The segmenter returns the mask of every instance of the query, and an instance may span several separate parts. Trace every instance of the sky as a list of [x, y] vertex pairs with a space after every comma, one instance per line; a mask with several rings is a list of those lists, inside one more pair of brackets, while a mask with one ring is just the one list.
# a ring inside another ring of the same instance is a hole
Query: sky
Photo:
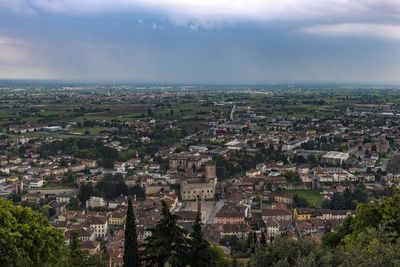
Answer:
[[377, 83], [400, 84], [400, 0], [0, 0], [0, 79], [33, 79], [111, 81], [155, 82], [166, 83], [239, 84], [296, 83]]

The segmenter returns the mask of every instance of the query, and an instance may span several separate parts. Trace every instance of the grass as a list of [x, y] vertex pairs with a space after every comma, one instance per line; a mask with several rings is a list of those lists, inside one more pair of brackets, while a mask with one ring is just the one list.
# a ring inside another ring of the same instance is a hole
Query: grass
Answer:
[[316, 206], [320, 205], [322, 203], [323, 199], [322, 195], [321, 195], [319, 190], [287, 190], [286, 193], [292, 195], [297, 195], [306, 199], [311, 205]]
[[92, 128], [78, 128], [71, 131], [71, 133], [80, 133], [84, 135], [86, 130], [90, 132], [90, 135], [96, 135], [100, 133], [101, 131], [106, 130], [106, 128], [100, 127], [94, 127]]

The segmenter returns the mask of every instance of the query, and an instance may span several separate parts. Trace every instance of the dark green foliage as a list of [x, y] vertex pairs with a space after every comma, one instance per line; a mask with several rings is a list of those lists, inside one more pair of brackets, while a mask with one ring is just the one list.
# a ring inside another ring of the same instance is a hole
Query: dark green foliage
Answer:
[[190, 234], [177, 224], [178, 217], [170, 212], [164, 200], [162, 203], [162, 212], [163, 218], [159, 221], [155, 227], [151, 229], [152, 235], [145, 240], [145, 249], [143, 255], [143, 261], [145, 266], [158, 267], [170, 266], [175, 267], [201, 267], [205, 266], [214, 267], [224, 267], [228, 266], [228, 262], [225, 258], [223, 252], [220, 248], [211, 246], [203, 237], [202, 226], [200, 214], [198, 214], [193, 225], [193, 232]]
[[158, 156], [154, 158], [154, 162], [160, 164], [160, 168], [162, 172], [166, 172], [169, 168], [169, 160], [167, 158], [165, 159], [159, 156]]
[[304, 198], [299, 196], [297, 194], [293, 196], [293, 208], [303, 208], [310, 207], [310, 204], [307, 199]]
[[146, 239], [144, 257], [145, 258], [146, 266], [162, 267], [167, 263], [175, 267], [185, 267], [188, 263], [189, 257], [189, 241], [187, 237], [188, 235], [187, 231], [177, 225], [177, 215], [171, 214], [167, 205], [163, 200], [162, 205], [162, 218], [151, 231], [152, 235]]
[[135, 196], [136, 196], [137, 199], [144, 200], [146, 199], [146, 195], [145, 191], [141, 186], [137, 185], [133, 186], [130, 190], [129, 189], [130, 195]]
[[361, 266], [381, 267], [379, 266], [392, 267], [399, 266], [400, 262], [400, 244], [398, 239], [394, 240], [390, 232], [382, 229], [367, 229], [356, 236], [347, 239], [343, 246], [340, 247], [337, 253], [337, 258], [342, 258], [341, 266], [348, 267]]
[[38, 153], [44, 158], [62, 153], [63, 154], [71, 155], [77, 158], [95, 159], [104, 164], [106, 168], [113, 168], [114, 161], [119, 159], [119, 153], [116, 149], [104, 146], [102, 142], [95, 141], [94, 139], [88, 138], [70, 138], [63, 140], [44, 144], [38, 149]]
[[342, 210], [346, 209], [346, 201], [343, 195], [344, 194], [338, 193], [334, 193], [331, 199], [331, 201], [330, 208], [334, 210]]
[[131, 196], [136, 195], [137, 199], [145, 199], [145, 192], [141, 187], [137, 185], [129, 189], [125, 182], [124, 177], [120, 174], [114, 174], [116, 175], [109, 174], [105, 174], [102, 180], [99, 181], [95, 187], [90, 183], [85, 184], [81, 184], [79, 194], [78, 196], [83, 206], [87, 200], [92, 196], [98, 196], [103, 197], [108, 200], [118, 197], [122, 195], [126, 196], [131, 195]]
[[131, 199], [129, 197], [128, 203], [128, 207], [126, 220], [125, 227], [125, 237], [124, 250], [123, 267], [139, 267], [141, 262], [139, 257], [138, 248], [139, 246], [137, 240], [136, 225], [136, 221], [132, 205]]
[[106, 158], [101, 161], [100, 162], [101, 165], [106, 169], [113, 169], [114, 167], [114, 159], [110, 159]]
[[185, 132], [181, 130], [177, 129], [168, 129], [165, 125], [161, 124], [157, 124], [154, 130], [155, 131], [143, 133], [143, 136], [146, 136], [152, 139], [151, 143], [147, 144], [137, 144], [135, 148], [138, 150], [139, 154], [143, 155], [148, 154], [154, 156], [161, 148], [170, 146], [174, 144], [181, 138], [185, 136]]
[[231, 152], [228, 160], [221, 156], [215, 156], [214, 160], [217, 166], [217, 175], [219, 179], [231, 178], [250, 169], [255, 168], [257, 163], [265, 162], [266, 160], [273, 161], [282, 161], [287, 163], [287, 158], [284, 154], [280, 149], [275, 150], [273, 146], [268, 148], [261, 148], [259, 152], [254, 155], [250, 155], [245, 152], [237, 151]]
[[193, 227], [193, 233], [190, 234], [190, 238], [191, 238], [189, 243], [190, 247], [189, 253], [190, 259], [190, 266], [195, 267], [212, 266], [213, 262], [212, 261], [212, 252], [209, 243], [203, 238], [202, 225], [200, 215], [198, 212]]
[[290, 171], [286, 172], [282, 175], [289, 181], [287, 182], [292, 182], [294, 183], [302, 181], [300, 179], [300, 178], [299, 174], [296, 172], [295, 172]]
[[107, 262], [103, 259], [102, 255], [91, 255], [85, 250], [81, 247], [81, 242], [78, 238], [78, 231], [72, 231], [70, 239], [70, 243], [68, 253], [67, 263], [60, 263], [55, 266], [64, 267], [107, 267]]
[[364, 184], [361, 184], [357, 186], [352, 196], [352, 201], [356, 203], [367, 203], [368, 201], [368, 197], [367, 190]]
[[243, 258], [248, 257], [250, 256], [255, 245], [254, 242], [252, 234], [250, 235], [249, 235], [247, 239], [242, 238], [238, 238], [235, 236], [228, 237], [221, 239], [220, 243], [225, 246], [226, 246], [230, 247], [231, 251], [231, 255], [234, 257]]
[[83, 206], [84, 205], [85, 205], [86, 200], [89, 200], [90, 198], [90, 196], [94, 196], [95, 195], [95, 191], [92, 183], [82, 183], [80, 186], [79, 194], [78, 197]]
[[400, 192], [393, 196], [382, 199], [384, 201], [367, 204], [363, 204], [359, 206], [356, 216], [347, 218], [341, 226], [333, 231], [326, 234], [323, 238], [323, 246], [316, 245], [311, 241], [302, 239], [294, 240], [283, 237], [276, 238], [272, 243], [265, 246], [260, 246], [252, 257], [250, 266], [254, 267], [283, 266], [297, 266], [326, 267], [341, 266], [345, 267], [360, 266], [399, 266], [400, 260], [400, 215], [400, 209], [398, 205], [400, 201]]
[[368, 196], [367, 191], [364, 184], [359, 184], [354, 190], [354, 192], [351, 192], [349, 188], [346, 188], [343, 193], [338, 192], [334, 193], [330, 201], [325, 201], [323, 204], [323, 208], [328, 208], [336, 210], [346, 210], [344, 209], [350, 210], [355, 209], [358, 204], [361, 203], [367, 203], [368, 201]]
[[251, 266], [258, 267], [281, 266], [294, 266], [300, 258], [310, 255], [314, 248], [315, 248], [315, 244], [308, 240], [302, 239], [298, 241], [291, 239], [283, 237], [278, 237], [269, 245], [265, 246], [261, 246], [257, 249], [255, 254], [251, 260]]
[[342, 195], [343, 195], [345, 207], [350, 208], [348, 209], [353, 209], [355, 208], [353, 202], [353, 195], [349, 188], [346, 188], [343, 193]]
[[78, 210], [80, 206], [80, 202], [78, 198], [73, 197], [73, 199], [72, 197], [66, 207], [70, 210]]
[[66, 159], [62, 158], [59, 163], [59, 166], [62, 167], [67, 167], [68, 165], [68, 161], [67, 163]]
[[260, 244], [261, 246], [265, 246], [266, 244], [266, 238], [265, 233], [262, 233], [260, 240]]
[[[344, 149], [347, 149], [348, 145], [344, 142], [347, 141], [341, 137], [337, 136], [333, 137], [328, 137], [322, 136], [322, 137], [306, 142], [301, 145], [301, 149], [302, 148], [306, 150], [319, 150], [328, 151], [333, 150], [340, 151]], [[325, 129], [324, 128], [325, 132], [329, 132], [331, 130], [329, 129]]]
[[81, 247], [81, 243], [77, 236], [79, 235], [78, 231], [73, 231], [71, 234], [70, 240], [69, 251], [69, 265], [72, 266], [84, 266], [83, 264], [85, 260], [86, 256]]
[[322, 241], [324, 246], [330, 247], [334, 248], [341, 244], [344, 239], [345, 235], [351, 234], [351, 231], [350, 226], [352, 221], [352, 217], [348, 217], [342, 224], [338, 229], [331, 229], [334, 231], [328, 232], [323, 236]]
[[61, 180], [61, 184], [67, 186], [73, 186], [75, 184], [76, 180], [77, 177], [75, 176], [77, 175], [70, 171], [69, 171], [65, 174], [64, 174], [63, 178]]
[[108, 200], [117, 197], [121, 195], [127, 195], [129, 194], [129, 190], [126, 184], [125, 184], [123, 176], [120, 174], [114, 174], [116, 175], [109, 174], [105, 174], [102, 180], [98, 182], [95, 189], [97, 190], [96, 194], [103, 197]]

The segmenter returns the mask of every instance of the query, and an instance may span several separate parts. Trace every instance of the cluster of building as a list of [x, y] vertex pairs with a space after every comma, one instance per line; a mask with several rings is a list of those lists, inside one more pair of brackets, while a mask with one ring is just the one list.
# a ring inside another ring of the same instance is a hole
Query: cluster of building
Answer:
[[[190, 231], [197, 214], [201, 212], [205, 236], [209, 241], [218, 244], [225, 239], [233, 237], [245, 238], [250, 234], [264, 235], [269, 240], [283, 234], [296, 238], [307, 236], [319, 242], [324, 233], [335, 230], [347, 217], [355, 214], [355, 210], [339, 210], [323, 209], [319, 204], [305, 208], [296, 207], [294, 190], [318, 192], [321, 199], [331, 200], [334, 194], [343, 193], [346, 188], [352, 190], [354, 184], [365, 183], [368, 189], [381, 190], [383, 184], [395, 184], [400, 177], [400, 156], [395, 153], [400, 145], [399, 119], [396, 106], [388, 105], [354, 106], [343, 112], [340, 118], [322, 119], [309, 119], [286, 116], [266, 116], [267, 109], [243, 104], [223, 101], [209, 104], [213, 107], [232, 106], [229, 118], [221, 117], [222, 112], [216, 110], [214, 116], [208, 116], [204, 127], [166, 147], [160, 147], [155, 153], [133, 154], [128, 159], [115, 161], [110, 169], [103, 168], [96, 160], [75, 157], [61, 153], [47, 158], [40, 155], [39, 150], [45, 144], [65, 140], [67, 132], [72, 135], [78, 125], [71, 122], [70, 126], [14, 125], [8, 127], [8, 133], [18, 135], [18, 138], [0, 138], [0, 195], [19, 195], [23, 203], [39, 206], [46, 204], [55, 209], [50, 219], [53, 225], [62, 231], [67, 245], [73, 230], [78, 232], [78, 236], [84, 247], [94, 254], [100, 252], [100, 241], [104, 240], [111, 266], [122, 266], [124, 235], [128, 195], [107, 200], [93, 193], [78, 209], [70, 207], [79, 195], [79, 186], [87, 184], [97, 185], [108, 174], [122, 174], [124, 182], [128, 188], [141, 187], [146, 197], [140, 200], [132, 195], [139, 241], [143, 242], [151, 234], [150, 229], [160, 220], [161, 202], [165, 200], [171, 211], [179, 215], [179, 225]], [[160, 122], [152, 118], [129, 119], [114, 122], [95, 120], [95, 125], [109, 128], [95, 136], [96, 141], [119, 152], [125, 152], [133, 147], [127, 140], [135, 140], [135, 149], [151, 145], [155, 138], [151, 134]], [[108, 93], [102, 95], [80, 94], [74, 90], [70, 93], [55, 93], [47, 97], [75, 98], [79, 96], [89, 101], [135, 101], [139, 100], [154, 101], [185, 97], [193, 94], [186, 92], [151, 94], [139, 92], [133, 94], [119, 95]], [[38, 131], [56, 132], [61, 130], [64, 134], [24, 138], [25, 134]], [[179, 130], [177, 120], [170, 118], [163, 121], [163, 126], [170, 130]], [[242, 170], [221, 179], [223, 173], [229, 170], [220, 162], [227, 162], [230, 167]], [[72, 184], [64, 185], [65, 177], [73, 173], [77, 178]], [[239, 157], [252, 160], [249, 169], [242, 166]], [[121, 128], [128, 130], [123, 133], [118, 132]]]

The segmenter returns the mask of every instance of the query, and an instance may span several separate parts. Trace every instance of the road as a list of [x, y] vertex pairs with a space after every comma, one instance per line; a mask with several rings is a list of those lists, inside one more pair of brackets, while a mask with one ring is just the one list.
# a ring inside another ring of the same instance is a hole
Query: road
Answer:
[[382, 158], [384, 159], [381, 159], [381, 163], [379, 167], [377, 168], [379, 168], [384, 172], [388, 171], [387, 170], [387, 168], [389, 161], [390, 160], [386, 158]]
[[234, 117], [234, 113], [236, 108], [236, 105], [234, 105], [231, 111], [230, 116], [230, 120], [232, 121]]
[[216, 213], [221, 209], [225, 202], [226, 201], [222, 199], [217, 202], [216, 203], [211, 212], [209, 217], [207, 221], [207, 224], [213, 224], [214, 222]]

